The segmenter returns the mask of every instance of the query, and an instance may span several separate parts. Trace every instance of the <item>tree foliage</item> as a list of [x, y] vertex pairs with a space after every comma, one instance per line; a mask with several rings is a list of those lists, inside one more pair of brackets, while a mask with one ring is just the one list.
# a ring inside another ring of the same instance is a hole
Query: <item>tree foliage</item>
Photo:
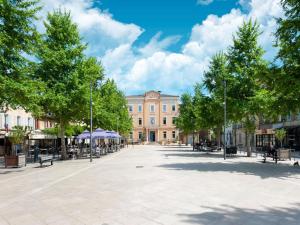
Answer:
[[34, 25], [34, 21], [37, 20], [36, 14], [40, 9], [39, 0], [20, 0], [16, 1], [8, 0], [1, 0], [0, 3], [0, 107], [11, 106], [11, 107], [18, 106], [29, 109], [37, 109], [35, 99], [36, 99], [37, 91], [41, 86], [36, 84], [36, 81], [32, 80], [30, 76], [32, 72], [32, 66], [33, 62], [29, 60], [28, 54], [32, 58], [36, 53], [36, 49], [38, 45], [40, 35], [38, 33]]
[[282, 142], [286, 135], [286, 130], [284, 129], [279, 129], [275, 131], [275, 137], [280, 141], [281, 145], [282, 148]]
[[188, 94], [189, 93], [184, 93], [181, 97], [181, 103], [179, 108], [179, 112], [180, 112], [179, 116], [176, 120], [176, 126], [183, 131], [184, 134], [188, 134], [194, 131], [195, 127], [196, 127], [195, 124], [196, 123], [195, 119], [194, 110], [193, 99], [192, 95]]
[[118, 88], [116, 84], [113, 80], [107, 79], [99, 88], [95, 93], [94, 98], [94, 103], [95, 113], [93, 117], [94, 128], [99, 127], [103, 129], [119, 131], [122, 135], [128, 135], [132, 128], [132, 120], [128, 112], [127, 107], [127, 103], [126, 99], [124, 95]]
[[[98, 85], [97, 81], [103, 77], [101, 65], [93, 58], [86, 58], [83, 51], [87, 48], [82, 42], [78, 30], [77, 25], [72, 22], [70, 13], [60, 10], [60, 9], [48, 14], [45, 24], [47, 34], [43, 35], [41, 47], [38, 56], [39, 62], [35, 76], [36, 79], [40, 79], [44, 84], [46, 88], [40, 97], [40, 105], [44, 114], [49, 114], [53, 120], [59, 123], [60, 137], [64, 138], [67, 126], [71, 122], [80, 120], [86, 116], [86, 107], [89, 103], [90, 83], [94, 87]], [[62, 140], [62, 158], [66, 158], [66, 149]]]
[[287, 114], [290, 112], [296, 112], [300, 110], [300, 2], [296, 0], [281, 0], [282, 5], [285, 13], [285, 18], [279, 18], [277, 22], [279, 26], [275, 35], [276, 39], [276, 45], [279, 49], [277, 57], [282, 65], [278, 68], [276, 73], [274, 73], [274, 95], [278, 98], [273, 108], [277, 109], [278, 113]]

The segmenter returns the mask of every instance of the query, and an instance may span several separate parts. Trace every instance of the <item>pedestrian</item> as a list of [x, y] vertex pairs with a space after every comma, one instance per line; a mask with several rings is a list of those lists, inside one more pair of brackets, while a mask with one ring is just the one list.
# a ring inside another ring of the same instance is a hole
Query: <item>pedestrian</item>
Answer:
[[37, 145], [35, 145], [34, 152], [34, 162], [37, 162], [38, 161], [39, 149]]

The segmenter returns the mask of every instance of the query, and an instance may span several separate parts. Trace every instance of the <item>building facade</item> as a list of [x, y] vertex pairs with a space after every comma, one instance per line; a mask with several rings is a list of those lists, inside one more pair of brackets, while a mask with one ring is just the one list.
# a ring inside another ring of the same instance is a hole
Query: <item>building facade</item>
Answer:
[[178, 141], [179, 131], [176, 127], [175, 122], [179, 114], [179, 96], [170, 95], [162, 94], [156, 91], [150, 91], [142, 95], [132, 95], [126, 97], [128, 104], [128, 109], [133, 121], [133, 129], [130, 135], [129, 139], [135, 142], [139, 142], [143, 141], [148, 142], [157, 142], [159, 143], [174, 142]]
[[[281, 129], [286, 129], [286, 136], [283, 141], [283, 146], [289, 148], [297, 150], [295, 151], [300, 151], [300, 113], [296, 114], [291, 114], [283, 116], [279, 116], [277, 120], [272, 122], [266, 120], [262, 118], [257, 118], [256, 129], [254, 134], [248, 134], [248, 139], [250, 146], [254, 147], [259, 148], [267, 146], [280, 146], [280, 142], [276, 139], [275, 134], [276, 130]], [[239, 146], [243, 148], [247, 145], [245, 129], [242, 124], [233, 124], [226, 129], [226, 135], [227, 145], [232, 145]], [[224, 135], [221, 140], [224, 141]]]
[[283, 146], [291, 148], [300, 151], [300, 113], [296, 114], [291, 114], [284, 116], [280, 116], [278, 117], [278, 121], [273, 123], [268, 123], [267, 121], [261, 120], [258, 128], [256, 132], [256, 145], [257, 147], [266, 146], [270, 145], [270, 144], [279, 146], [281, 144], [277, 141], [276, 140], [275, 135], [275, 131], [278, 129], [285, 129], [287, 133], [286, 136], [283, 141]]
[[40, 119], [34, 118], [32, 114], [28, 112], [21, 108], [13, 109], [9, 108], [6, 110], [0, 112], [0, 156], [4, 154], [6, 148], [11, 148], [10, 144], [7, 140], [7, 137], [12, 129], [16, 126], [20, 126], [29, 128], [30, 132], [29, 139], [35, 140], [52, 139], [55, 137], [53, 136], [47, 135], [40, 132], [46, 128], [51, 128], [56, 125], [51, 121], [46, 119]]

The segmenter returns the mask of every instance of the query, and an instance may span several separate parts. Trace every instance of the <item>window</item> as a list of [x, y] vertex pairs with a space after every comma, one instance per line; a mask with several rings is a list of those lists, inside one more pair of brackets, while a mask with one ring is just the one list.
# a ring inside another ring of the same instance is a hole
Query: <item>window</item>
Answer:
[[142, 140], [143, 134], [142, 136], [142, 132], [139, 132], [138, 134], [139, 140]]
[[155, 125], [155, 117], [150, 117], [150, 123], [151, 125]]
[[140, 103], [138, 106], [138, 112], [142, 112], [142, 105]]
[[128, 106], [129, 112], [133, 112], [133, 106], [131, 105]]
[[32, 118], [28, 117], [27, 125], [28, 127], [32, 127], [32, 124], [31, 119]]
[[139, 125], [142, 125], [142, 118], [139, 118], [138, 121]]
[[172, 138], [175, 139], [176, 137], [176, 132], [174, 131], [172, 131]]
[[163, 131], [163, 138], [166, 139], [167, 137], [167, 132], [165, 131]]
[[9, 117], [6, 113], [4, 116], [4, 126], [7, 130], [9, 128], [10, 124], [9, 125], [10, 121], [9, 123]]
[[166, 125], [167, 123], [167, 118], [165, 117], [163, 117], [163, 125]]
[[175, 125], [176, 121], [176, 117], [172, 117], [172, 124]]
[[176, 110], [176, 105], [174, 103], [172, 106], [172, 111], [175, 112]]
[[287, 118], [287, 121], [291, 121], [292, 117], [291, 118], [291, 113], [289, 113], [286, 118]]
[[133, 139], [133, 132], [130, 132], [129, 137], [129, 139]]
[[21, 126], [21, 117], [19, 116], [17, 116], [17, 126]]
[[155, 105], [151, 104], [153, 105], [150, 105], [150, 112], [155, 112]]
[[162, 107], [162, 111], [165, 112], [167, 112], [167, 105], [165, 103]]

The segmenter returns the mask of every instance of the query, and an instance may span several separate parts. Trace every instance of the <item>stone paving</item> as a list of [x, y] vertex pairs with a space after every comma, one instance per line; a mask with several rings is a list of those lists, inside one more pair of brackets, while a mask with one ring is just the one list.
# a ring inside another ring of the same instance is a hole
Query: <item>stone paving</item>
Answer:
[[0, 169], [0, 224], [23, 225], [40, 225], [47, 224], [66, 225], [70, 224], [121, 225], [155, 225], [232, 224], [237, 225], [300, 224], [300, 167], [293, 167], [290, 161], [283, 163], [275, 164], [270, 162], [265, 164], [261, 163], [261, 158], [238, 156], [223, 160], [221, 153], [206, 153], [192, 152], [191, 148], [174, 146], [142, 146], [129, 147], [129, 148], [96, 160], [91, 163], [87, 160], [73, 160], [62, 162], [55, 162], [53, 166], [38, 168], [38, 164], [18, 169]]

